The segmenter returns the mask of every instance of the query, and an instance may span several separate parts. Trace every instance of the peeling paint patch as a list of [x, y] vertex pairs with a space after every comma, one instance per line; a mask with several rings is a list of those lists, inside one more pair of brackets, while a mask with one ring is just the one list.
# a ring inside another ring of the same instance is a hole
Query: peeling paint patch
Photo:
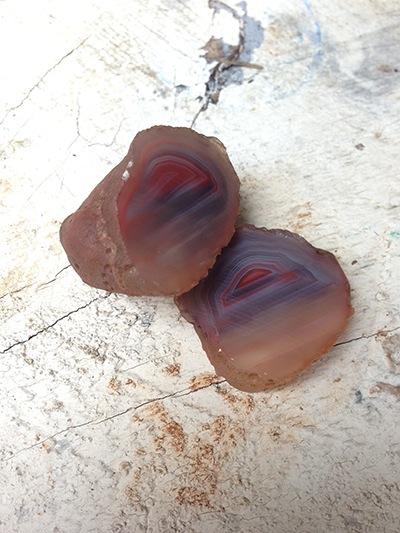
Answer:
[[382, 382], [377, 382], [377, 387], [382, 391], [392, 395], [396, 397], [397, 400], [400, 400], [400, 385], [396, 386], [388, 383]]
[[378, 334], [377, 338], [381, 343], [384, 352], [389, 366], [394, 372], [400, 365], [400, 334], [396, 333], [389, 334], [391, 333], [384, 331]]
[[261, 70], [262, 66], [250, 62], [253, 51], [261, 46], [264, 40], [264, 30], [260, 22], [248, 16], [246, 2], [241, 2], [234, 8], [219, 0], [209, 0], [208, 7], [214, 11], [214, 20], [217, 15], [222, 18], [220, 26], [224, 31], [234, 23], [237, 27], [237, 35], [236, 42], [232, 44], [222, 37], [217, 38], [213, 36], [207, 41], [203, 48], [206, 52], [204, 57], [207, 63], [217, 63], [211, 70], [205, 89], [204, 95], [201, 99], [202, 103], [192, 122], [191, 127], [193, 127], [199, 115], [207, 109], [210, 103], [217, 104], [222, 90], [231, 85], [241, 85], [244, 81], [243, 68], [250, 68]]

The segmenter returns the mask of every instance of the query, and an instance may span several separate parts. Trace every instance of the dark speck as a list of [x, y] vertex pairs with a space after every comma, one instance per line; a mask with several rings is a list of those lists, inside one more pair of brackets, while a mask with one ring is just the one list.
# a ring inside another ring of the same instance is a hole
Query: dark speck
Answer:
[[362, 394], [360, 390], [357, 390], [355, 393], [355, 402], [356, 404], [360, 404], [362, 402], [363, 398]]
[[187, 88], [187, 86], [182, 84], [178, 84], [180, 85], [175, 86], [175, 90], [177, 94], [178, 94], [186, 90]]
[[365, 146], [361, 143], [359, 143], [355, 145], [355, 148], [360, 151], [364, 150]]

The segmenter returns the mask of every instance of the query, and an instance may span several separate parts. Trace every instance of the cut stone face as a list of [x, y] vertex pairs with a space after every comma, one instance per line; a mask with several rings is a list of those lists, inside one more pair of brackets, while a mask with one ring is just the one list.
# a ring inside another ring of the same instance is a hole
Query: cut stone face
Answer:
[[208, 276], [189, 292], [178, 297], [175, 301], [184, 317], [193, 324], [201, 340], [204, 349], [219, 375], [223, 376], [236, 388], [250, 392], [258, 391], [287, 382], [318, 359], [331, 348], [339, 335], [344, 331], [353, 312], [350, 302], [350, 287], [345, 275], [335, 257], [329, 252], [315, 248], [300, 236], [284, 230], [268, 230], [248, 225], [241, 225], [228, 245], [222, 252]]
[[78, 210], [63, 222], [60, 233], [61, 241], [72, 265], [86, 283], [98, 288], [130, 295], [177, 295], [189, 290], [205, 277], [220, 251], [229, 241], [234, 232], [234, 224], [239, 208], [239, 180], [229, 160], [224, 146], [218, 139], [201, 135], [187, 128], [155, 126], [138, 134], [133, 141], [126, 156], [91, 193]]

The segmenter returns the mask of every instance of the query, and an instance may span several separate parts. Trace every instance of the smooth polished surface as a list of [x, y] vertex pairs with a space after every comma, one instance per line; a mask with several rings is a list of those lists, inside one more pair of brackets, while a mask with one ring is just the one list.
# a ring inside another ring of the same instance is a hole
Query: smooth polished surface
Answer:
[[239, 208], [239, 180], [229, 160], [224, 146], [218, 139], [201, 135], [188, 128], [176, 128], [164, 126], [155, 126], [136, 135], [126, 156], [93, 191], [78, 210], [64, 221], [60, 231], [61, 241], [72, 265], [85, 282], [95, 287], [130, 295], [176, 295], [188, 290], [207, 274], [221, 248], [228, 243], [234, 231], [234, 224]]
[[288, 231], [267, 229], [242, 224], [237, 230], [229, 245], [224, 249], [207, 277], [189, 292], [175, 299], [184, 317], [194, 325], [206, 352], [217, 373], [225, 377], [233, 386], [248, 392], [258, 391], [287, 382], [327, 352], [346, 327], [349, 317], [353, 312], [350, 302], [350, 289], [349, 284], [336, 258], [328, 252], [314, 248], [305, 239]]

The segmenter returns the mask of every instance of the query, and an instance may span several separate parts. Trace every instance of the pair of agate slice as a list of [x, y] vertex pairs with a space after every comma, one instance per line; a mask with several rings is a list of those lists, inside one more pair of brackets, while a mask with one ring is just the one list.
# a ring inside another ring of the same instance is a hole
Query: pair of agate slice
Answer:
[[239, 209], [239, 180], [219, 139], [201, 135], [189, 129], [157, 126], [141, 132], [134, 139], [126, 156], [91, 193], [78, 210], [67, 218], [61, 226], [61, 241], [72, 265], [85, 282], [97, 288], [129, 295], [172, 295], [183, 316], [194, 325], [204, 348], [217, 373], [238, 389], [254, 392], [287, 382], [328, 351], [345, 328], [352, 313], [349, 284], [337, 260], [331, 253], [315, 248], [301, 237], [286, 230], [269, 230], [245, 224], [234, 228]]

